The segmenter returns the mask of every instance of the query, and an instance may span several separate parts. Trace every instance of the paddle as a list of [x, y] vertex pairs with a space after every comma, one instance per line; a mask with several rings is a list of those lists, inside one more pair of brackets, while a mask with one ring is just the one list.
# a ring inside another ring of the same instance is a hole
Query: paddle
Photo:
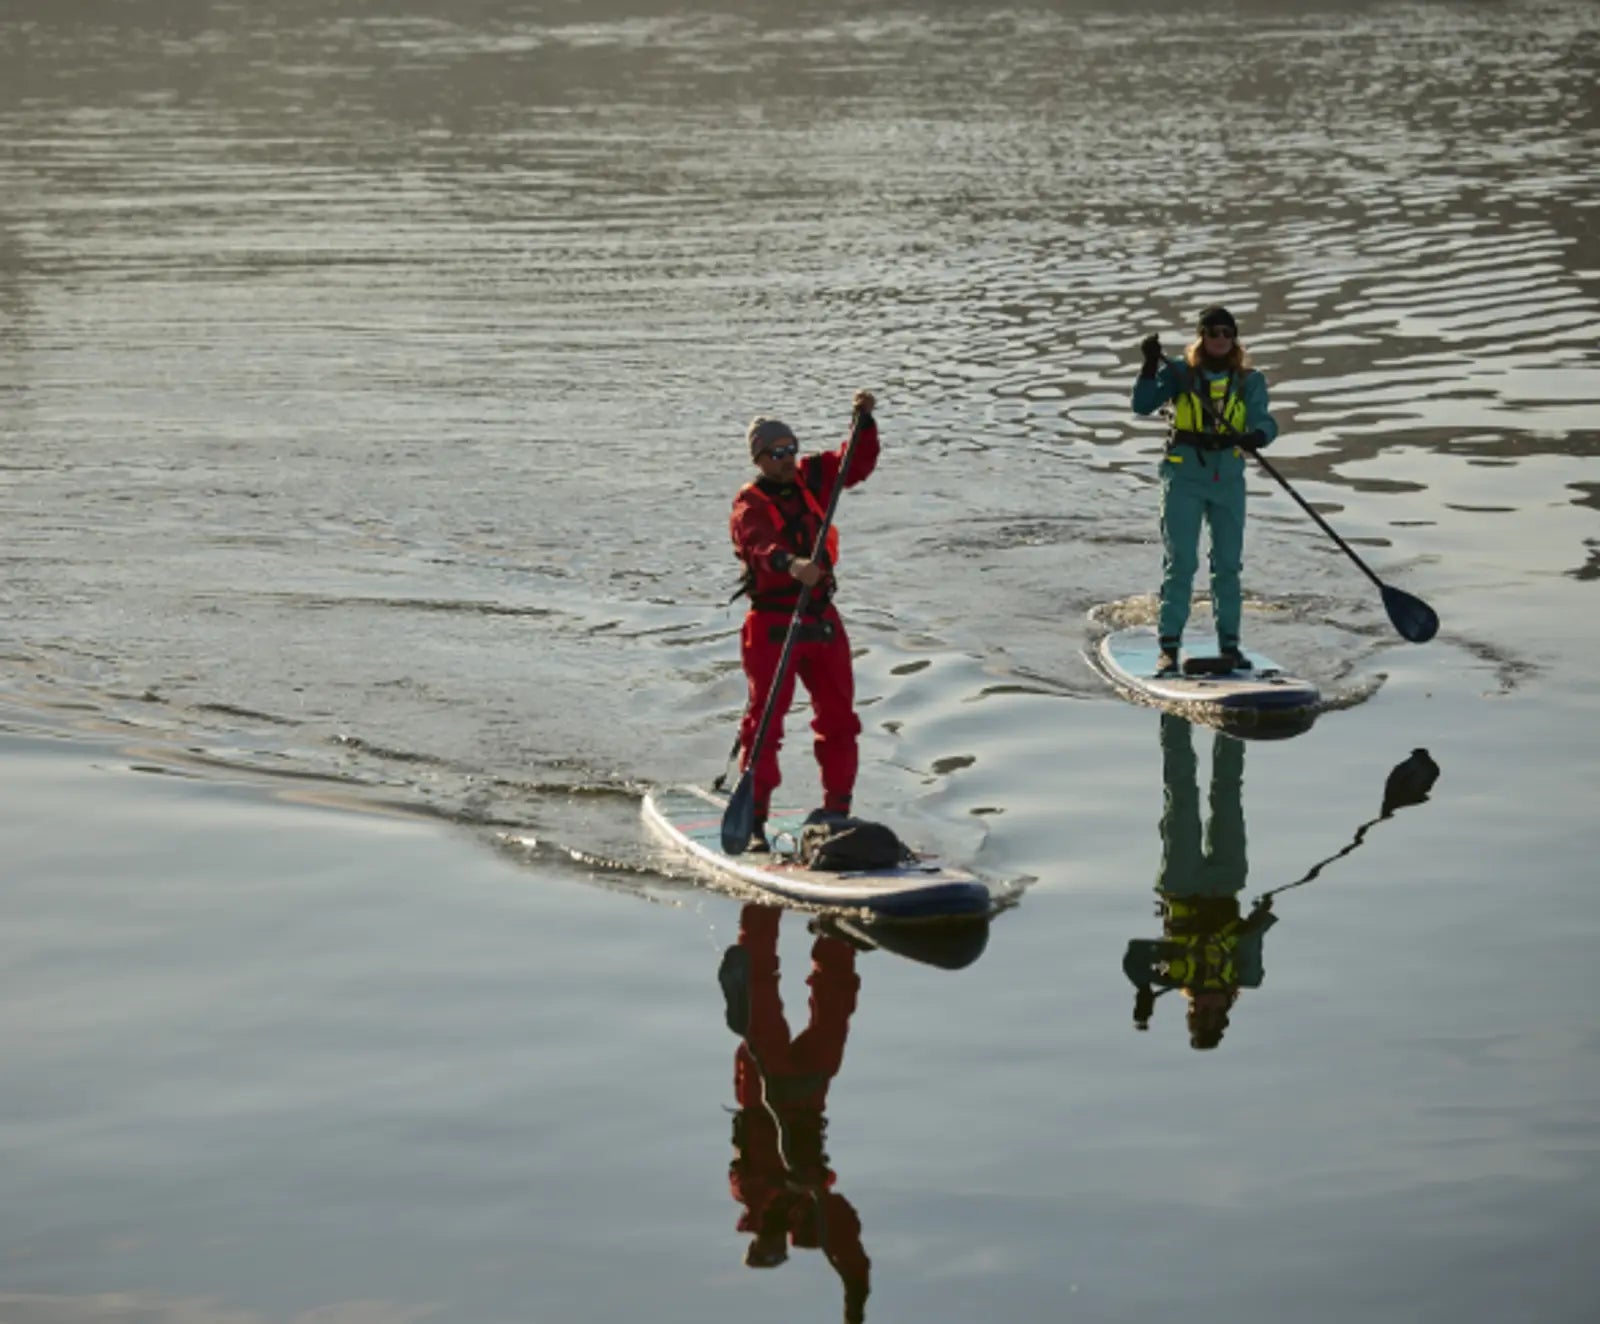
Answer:
[[[1418, 598], [1383, 582], [1316, 510], [1312, 508], [1264, 456], [1257, 450], [1248, 451], [1257, 462], [1333, 540], [1379, 589], [1387, 613], [1396, 630], [1407, 640], [1419, 644], [1431, 640], [1437, 633], [1440, 623], [1436, 612], [1427, 604]], [[1208, 395], [1195, 392], [1205, 412], [1219, 430], [1226, 434], [1235, 432], [1219, 415]], [[1180, 367], [1171, 360], [1163, 360], [1176, 369]], [[1188, 373], [1186, 363], [1180, 370]]]
[[1411, 643], [1426, 643], [1437, 634], [1440, 622], [1436, 612], [1419, 598], [1382, 581], [1355, 552], [1259, 452], [1251, 452], [1254, 458], [1315, 521], [1377, 586], [1390, 619], [1397, 631]]
[[[793, 646], [797, 638], [803, 614], [812, 593], [811, 585], [803, 585], [786, 633], [777, 668], [772, 679], [764, 709], [751, 744], [740, 778], [730, 798], [721, 823], [720, 836], [723, 849], [728, 855], [740, 855], [746, 849], [754, 824], [754, 771], [787, 670]], [[860, 431], [861, 410], [854, 411], [842, 465], [816, 538], [811, 559], [819, 559], [825, 548], [827, 535], [851, 465]]]

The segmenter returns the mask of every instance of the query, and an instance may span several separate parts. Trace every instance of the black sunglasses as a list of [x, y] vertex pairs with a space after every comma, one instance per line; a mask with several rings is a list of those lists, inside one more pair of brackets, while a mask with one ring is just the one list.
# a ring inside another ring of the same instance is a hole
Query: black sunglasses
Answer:
[[1238, 336], [1234, 328], [1223, 325], [1207, 326], [1202, 328], [1203, 334], [1210, 337], [1234, 339]]
[[767, 457], [780, 460], [793, 457], [798, 453], [799, 447], [798, 442], [791, 442], [771, 447], [763, 452], [763, 457]]

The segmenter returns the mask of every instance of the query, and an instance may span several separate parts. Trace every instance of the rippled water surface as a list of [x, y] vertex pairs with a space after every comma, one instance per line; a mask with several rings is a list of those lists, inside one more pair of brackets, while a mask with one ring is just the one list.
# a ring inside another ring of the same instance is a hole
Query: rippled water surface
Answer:
[[[843, 586], [864, 724], [861, 806], [981, 871], [1007, 902], [980, 957], [956, 972], [871, 949], [830, 1108], [829, 1152], [874, 1264], [868, 1319], [1143, 1318], [1200, 1307], [1242, 1319], [1592, 1319], [1599, 1051], [1582, 981], [1600, 921], [1592, 893], [1600, 706], [1593, 625], [1600, 549], [1600, 9], [1572, 2], [1162, 5], [441, 3], [0, 0], [0, 725], [8, 859], [0, 856], [9, 1012], [0, 1021], [0, 1304], [19, 1320], [838, 1318], [842, 1276], [801, 1246], [777, 1273], [746, 1270], [725, 1177], [732, 1049], [715, 976], [740, 914], [644, 838], [638, 799], [650, 785], [716, 776], [743, 704], [726, 522], [750, 414], [777, 411], [815, 448], [843, 437], [853, 388], [878, 392], [884, 461], [841, 506]], [[1127, 409], [1142, 334], [1180, 346], [1199, 306], [1220, 300], [1236, 313], [1283, 427], [1274, 462], [1381, 576], [1434, 605], [1445, 628], [1421, 649], [1397, 640], [1374, 587], [1264, 474], [1251, 479], [1247, 640], [1319, 681], [1330, 703], [1308, 732], [1244, 744], [1118, 701], [1082, 657], [1106, 627], [1151, 620], [1161, 428]], [[1193, 1052], [1176, 992], [1134, 1031], [1124, 950], [1163, 931], [1152, 883], [1198, 858], [1244, 902], [1288, 883], [1221, 1045]], [[811, 939], [797, 914], [783, 931], [788, 1016], [800, 1028]], [[791, 735], [784, 767], [797, 797], [811, 794], [806, 741]], [[1432, 765], [1427, 794], [1395, 797], [1395, 769]]]

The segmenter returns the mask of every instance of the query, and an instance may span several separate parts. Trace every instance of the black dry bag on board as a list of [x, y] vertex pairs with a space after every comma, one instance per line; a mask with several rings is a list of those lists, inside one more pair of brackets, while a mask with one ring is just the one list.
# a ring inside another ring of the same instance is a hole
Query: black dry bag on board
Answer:
[[914, 858], [895, 833], [885, 825], [852, 818], [845, 818], [804, 826], [799, 840], [798, 855], [800, 864], [807, 869], [828, 872], [845, 872], [895, 867]]

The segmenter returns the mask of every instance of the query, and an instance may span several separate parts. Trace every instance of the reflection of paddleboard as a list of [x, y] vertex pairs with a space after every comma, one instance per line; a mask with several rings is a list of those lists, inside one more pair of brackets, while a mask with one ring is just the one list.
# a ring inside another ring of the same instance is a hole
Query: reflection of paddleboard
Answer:
[[692, 786], [653, 789], [644, 799], [642, 812], [647, 822], [659, 835], [709, 870], [780, 899], [814, 905], [861, 909], [883, 919], [939, 919], [986, 914], [991, 906], [988, 888], [972, 874], [924, 856], [900, 867], [840, 873], [807, 870], [791, 857], [806, 814], [801, 810], [773, 810], [766, 823], [767, 837], [778, 850], [770, 854], [747, 853], [733, 857], [722, 851], [719, 832], [728, 797]]
[[[1174, 709], [1217, 709], [1231, 715], [1303, 713], [1314, 708], [1320, 698], [1316, 685], [1286, 673], [1276, 662], [1253, 649], [1244, 650], [1253, 665], [1250, 670], [1194, 674], [1172, 673], [1157, 676], [1158, 639], [1150, 630], [1138, 629], [1115, 632], [1100, 641], [1097, 652], [1098, 664], [1115, 686], [1147, 702]], [[1191, 662], [1191, 654], [1184, 653], [1182, 661]]]
[[858, 946], [886, 951], [913, 961], [947, 970], [959, 970], [975, 962], [986, 948], [992, 921], [987, 914], [935, 924], [910, 925], [839, 915], [822, 917], [812, 923], [821, 925], [820, 932], [837, 932]]

